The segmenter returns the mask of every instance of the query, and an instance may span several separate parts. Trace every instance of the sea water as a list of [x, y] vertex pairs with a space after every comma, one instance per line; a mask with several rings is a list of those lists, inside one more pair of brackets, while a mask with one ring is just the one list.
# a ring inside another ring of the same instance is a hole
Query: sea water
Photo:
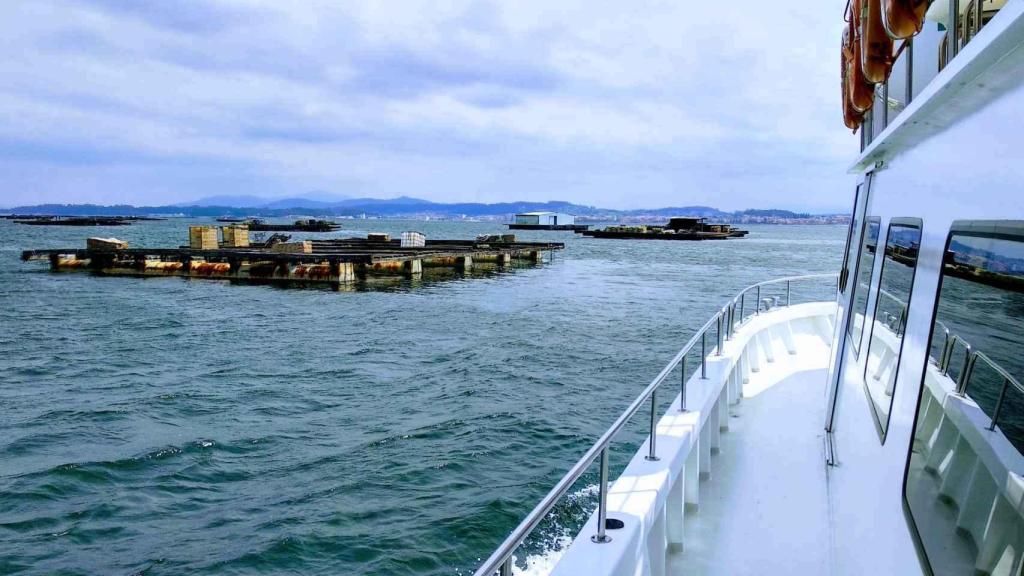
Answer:
[[[21, 249], [84, 246], [86, 236], [117, 236], [136, 246], [176, 246], [187, 242], [187, 225], [212, 221], [175, 219], [110, 228], [33, 227], [0, 222], [0, 574], [468, 574], [475, 569], [706, 320], [743, 286], [774, 277], [839, 270], [846, 234], [844, 226], [750, 226], [749, 238], [712, 242], [599, 240], [562, 232], [515, 232], [520, 239], [565, 242], [545, 264], [508, 270], [364, 285], [345, 292], [174, 278], [97, 277], [87, 273], [51, 273], [46, 262], [19, 262]], [[519, 562], [543, 565], [595, 507], [594, 478], [586, 477], [518, 553]], [[467, 238], [503, 230], [495, 223], [344, 220], [345, 230], [316, 237], [365, 236], [366, 232], [420, 230], [430, 238]], [[645, 417], [636, 419], [614, 447], [613, 476], [642, 440]]]

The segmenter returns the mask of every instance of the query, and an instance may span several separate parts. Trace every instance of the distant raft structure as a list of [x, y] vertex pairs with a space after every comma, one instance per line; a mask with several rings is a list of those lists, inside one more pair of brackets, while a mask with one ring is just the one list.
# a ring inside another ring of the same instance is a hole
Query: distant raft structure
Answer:
[[242, 281], [331, 285], [337, 288], [353, 284], [369, 276], [417, 278], [430, 268], [443, 268], [465, 272], [478, 267], [508, 268], [518, 261], [537, 264], [544, 262], [544, 254], [565, 248], [563, 243], [516, 242], [513, 235], [495, 235], [476, 240], [428, 240], [419, 232], [404, 232], [401, 239], [392, 239], [386, 234], [372, 233], [370, 237], [289, 242], [287, 237], [279, 237], [260, 245], [238, 246], [247, 235], [242, 226], [224, 227], [219, 238], [217, 228], [212, 226], [194, 226], [189, 229], [189, 246], [165, 248], [130, 248], [127, 242], [113, 238], [89, 238], [84, 249], [69, 248], [23, 251], [22, 260], [48, 260], [53, 271], [90, 271], [99, 275], [140, 277], [165, 276]]
[[575, 216], [569, 214], [544, 211], [535, 211], [516, 214], [514, 223], [506, 224], [510, 230], [563, 230], [579, 232], [589, 229], [589, 225], [577, 225], [575, 222]]
[[286, 231], [309, 232], [331, 232], [339, 230], [342, 228], [341, 224], [328, 220], [308, 219], [297, 220], [292, 224], [284, 224], [268, 223], [261, 219], [250, 219], [243, 222], [248, 226], [248, 230], [257, 232], [268, 231], [277, 232]]
[[40, 226], [121, 226], [130, 225], [133, 221], [156, 220], [161, 220], [160, 218], [133, 216], [68, 216], [46, 215], [7, 215], [2, 218], [11, 220], [17, 224]]
[[649, 240], [687, 240], [691, 241], [710, 240], [721, 240], [746, 237], [749, 231], [736, 229], [728, 224], [708, 223], [706, 218], [686, 217], [673, 217], [665, 226], [627, 225], [609, 226], [602, 230], [591, 230], [580, 232], [584, 235], [597, 238], [640, 239]]

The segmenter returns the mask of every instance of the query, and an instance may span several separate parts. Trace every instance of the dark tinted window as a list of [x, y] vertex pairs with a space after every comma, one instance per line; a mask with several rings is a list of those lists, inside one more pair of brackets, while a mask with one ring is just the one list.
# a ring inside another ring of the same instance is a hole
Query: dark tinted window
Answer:
[[869, 217], [859, 253], [860, 261], [858, 265], [857, 278], [853, 288], [853, 314], [849, 327], [849, 332], [854, 351], [859, 353], [860, 346], [867, 310], [868, 300], [880, 227], [880, 219], [876, 217]]
[[949, 235], [930, 346], [930, 356], [921, 389], [905, 482], [905, 498], [916, 535], [934, 575], [1020, 574], [1024, 557], [1024, 455], [1024, 391], [1019, 384], [1024, 371], [1024, 222], [973, 222], [956, 224]]
[[884, 442], [900, 360], [912, 285], [915, 276], [921, 235], [921, 220], [904, 218], [892, 220], [889, 226], [881, 271], [865, 372], [865, 384], [878, 428]]

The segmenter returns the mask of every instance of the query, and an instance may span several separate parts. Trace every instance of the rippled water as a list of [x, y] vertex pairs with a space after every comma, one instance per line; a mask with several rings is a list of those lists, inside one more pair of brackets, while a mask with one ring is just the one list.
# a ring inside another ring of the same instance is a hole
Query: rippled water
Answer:
[[[700, 325], [737, 290], [752, 282], [785, 275], [838, 270], [845, 227], [753, 226], [748, 239], [705, 243], [599, 240], [562, 233], [519, 233], [520, 238], [559, 239], [568, 247], [543, 266], [441, 281], [399, 282], [353, 293], [169, 279], [102, 278], [80, 273], [51, 274], [45, 264], [17, 261], [21, 249], [84, 245], [84, 237], [117, 235], [137, 245], [172, 245], [187, 241], [186, 220], [97, 229], [31, 227], [0, 223], [0, 573], [204, 574], [298, 573], [431, 575], [471, 573]], [[494, 224], [369, 221], [348, 223], [341, 236], [419, 228], [432, 238], [464, 238], [500, 230]], [[544, 555], [558, 535], [571, 531], [594, 503], [585, 481], [520, 554]], [[617, 447], [613, 464], [634, 451], [643, 423], [638, 421]]]

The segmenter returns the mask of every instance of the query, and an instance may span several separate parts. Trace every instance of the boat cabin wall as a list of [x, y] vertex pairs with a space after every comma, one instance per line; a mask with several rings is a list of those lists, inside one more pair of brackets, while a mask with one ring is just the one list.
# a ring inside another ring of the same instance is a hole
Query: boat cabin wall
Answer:
[[[1017, 85], [988, 102], [984, 107], [964, 114], [943, 131], [886, 160], [884, 164], [857, 177], [866, 180], [869, 196], [865, 211], [858, 220], [861, 224], [869, 217], [880, 217], [880, 230], [864, 326], [873, 326], [887, 230], [894, 219], [919, 218], [922, 224], [919, 254], [907, 312], [905, 333], [891, 402], [891, 414], [883, 441], [865, 384], [865, 374], [871, 330], [864, 329], [857, 354], [851, 341], [847, 341], [832, 434], [834, 466], [827, 468], [834, 516], [835, 572], [842, 574], [921, 574], [923, 570], [903, 501], [904, 474], [920, 395], [947, 237], [955, 220], [1024, 220], [1024, 147], [1019, 146], [1024, 129], [1024, 85]], [[849, 257], [851, 264], [858, 259], [859, 247], [854, 233]], [[850, 285], [856, 285], [857, 271], [852, 267]], [[1024, 59], [1024, 47], [1013, 57]]]

